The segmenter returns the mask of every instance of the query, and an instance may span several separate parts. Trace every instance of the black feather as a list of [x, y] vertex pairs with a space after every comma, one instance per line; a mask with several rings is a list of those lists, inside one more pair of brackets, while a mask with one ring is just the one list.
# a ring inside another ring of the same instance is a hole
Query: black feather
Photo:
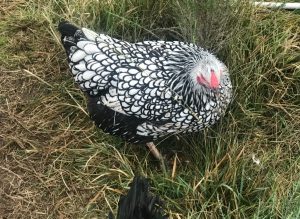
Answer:
[[70, 47], [76, 45], [77, 42], [79, 38], [79, 35], [77, 34], [80, 30], [79, 28], [74, 25], [69, 23], [66, 21], [61, 21], [58, 26], [58, 29], [61, 34], [61, 40], [66, 51], [67, 55], [69, 55], [70, 51]]
[[[131, 184], [131, 187], [126, 196], [121, 196], [118, 204], [119, 208], [118, 207], [117, 219], [168, 219], [168, 215], [164, 215], [162, 208], [162, 202], [158, 196], [152, 195], [149, 191], [149, 184], [147, 179], [140, 177], [136, 176]], [[115, 219], [110, 211], [109, 219]]]
[[[102, 104], [97, 104], [99, 97], [93, 97], [88, 95], [88, 110], [90, 117], [95, 123], [95, 125], [103, 130], [104, 132], [119, 136], [124, 139], [127, 139], [128, 142], [149, 142], [153, 139], [149, 136], [137, 136], [135, 135], [138, 124], [139, 125], [146, 121], [143, 119], [139, 119], [133, 116], [130, 116], [119, 113]], [[131, 137], [136, 136], [133, 138]]]
[[65, 36], [69, 37], [73, 37], [79, 28], [74, 25], [69, 23], [66, 21], [61, 21], [58, 26], [58, 29], [61, 34], [62, 40]]

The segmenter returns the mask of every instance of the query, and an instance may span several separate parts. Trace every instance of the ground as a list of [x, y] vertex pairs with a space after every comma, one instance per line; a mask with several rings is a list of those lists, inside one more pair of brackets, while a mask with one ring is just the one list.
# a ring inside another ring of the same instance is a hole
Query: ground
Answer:
[[[57, 0], [45, 1], [5, 0], [0, 2], [0, 201], [0, 214], [2, 218], [106, 218], [109, 211], [116, 212], [119, 197], [126, 192], [134, 174], [140, 174], [149, 177], [153, 193], [160, 195], [171, 218], [300, 218], [300, 213], [300, 59], [300, 16], [298, 12], [252, 8], [246, 1], [235, 1], [220, 5], [218, 1], [171, 0], [167, 1], [133, 0], [71, 1]], [[167, 157], [168, 173], [164, 174], [157, 163], [142, 145], [130, 145], [116, 137], [105, 134], [95, 127], [87, 115], [84, 95], [73, 82], [66, 61], [66, 56], [60, 43], [56, 27], [60, 19], [67, 19], [78, 25], [86, 26], [122, 39], [133, 41], [152, 39], [182, 40], [196, 43], [214, 52], [230, 69], [234, 87], [234, 98], [225, 117], [216, 125], [202, 132], [187, 136], [172, 137], [156, 144]]]

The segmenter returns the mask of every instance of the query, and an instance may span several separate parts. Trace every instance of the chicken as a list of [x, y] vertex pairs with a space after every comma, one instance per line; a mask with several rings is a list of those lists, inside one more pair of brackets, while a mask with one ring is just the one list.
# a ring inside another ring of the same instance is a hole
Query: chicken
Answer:
[[100, 129], [111, 134], [120, 136], [129, 142], [137, 143], [144, 142], [159, 160], [163, 159], [152, 142], [159, 138], [170, 135], [189, 132], [195, 132], [212, 125], [225, 113], [226, 109], [232, 98], [232, 87], [227, 67], [211, 53], [193, 44], [176, 41], [147, 41], [132, 43], [116, 39], [104, 34], [98, 34], [86, 28], [79, 28], [63, 20], [57, 27], [61, 34], [61, 39], [67, 54], [69, 66], [76, 83], [87, 94], [88, 110], [91, 118]]

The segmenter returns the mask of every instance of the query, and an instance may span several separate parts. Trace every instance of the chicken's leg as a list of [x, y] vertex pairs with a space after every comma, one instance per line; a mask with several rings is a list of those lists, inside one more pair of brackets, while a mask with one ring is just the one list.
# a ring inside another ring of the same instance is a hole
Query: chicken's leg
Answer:
[[146, 144], [150, 151], [153, 156], [160, 161], [160, 164], [162, 169], [165, 175], [166, 173], [166, 169], [163, 156], [161, 154], [153, 142], [150, 142], [146, 143]]

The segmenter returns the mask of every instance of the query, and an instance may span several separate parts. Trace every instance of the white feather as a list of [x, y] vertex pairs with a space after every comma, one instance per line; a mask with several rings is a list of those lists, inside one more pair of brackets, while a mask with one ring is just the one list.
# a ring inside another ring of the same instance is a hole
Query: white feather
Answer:
[[101, 68], [101, 64], [98, 62], [95, 63], [95, 61], [90, 67], [91, 70], [95, 70], [99, 68], [100, 66]]
[[146, 65], [143, 63], [142, 62], [139, 66], [139, 68], [143, 70], [147, 69], [147, 65]]
[[141, 108], [133, 105], [131, 108], [131, 112], [135, 113], [139, 111], [140, 109]]
[[133, 89], [129, 90], [129, 95], [136, 95], [134, 94], [138, 93], [139, 90], [137, 89], [131, 88]]
[[92, 54], [96, 53], [100, 51], [98, 47], [94, 44], [89, 44], [84, 47], [84, 51], [88, 54]]
[[101, 61], [107, 58], [108, 57], [104, 54], [97, 54], [95, 57], [95, 58], [97, 61]]
[[96, 37], [100, 36], [96, 33], [88, 29], [84, 28], [82, 28], [82, 30], [87, 39], [91, 41], [95, 41]]
[[72, 62], [77, 62], [81, 60], [87, 55], [84, 51], [79, 49], [80, 50], [78, 50], [72, 54], [71, 59]]
[[75, 68], [79, 70], [79, 71], [83, 71], [87, 70], [86, 67], [85, 63], [83, 62], [78, 63], [80, 64], [75, 65]]
[[94, 76], [97, 74], [93, 71], [86, 71], [82, 74], [84, 75], [82, 76], [84, 80], [89, 80]]
[[157, 68], [157, 66], [153, 64], [151, 64], [151, 66], [150, 64], [148, 68], [153, 71], [155, 71]]
[[91, 43], [91, 42], [86, 40], [82, 40], [82, 41], [77, 42], [77, 47], [78, 47], [83, 50], [84, 50], [84, 48], [86, 45]]

